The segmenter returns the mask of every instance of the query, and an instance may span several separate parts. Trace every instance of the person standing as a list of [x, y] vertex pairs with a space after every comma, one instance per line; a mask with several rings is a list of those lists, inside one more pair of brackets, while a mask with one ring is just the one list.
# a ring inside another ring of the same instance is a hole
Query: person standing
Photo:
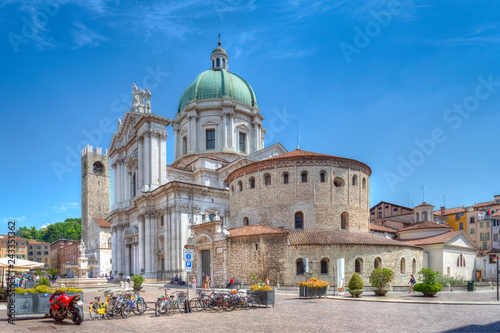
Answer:
[[192, 278], [192, 282], [191, 280], [193, 290], [196, 290], [196, 279], [194, 275]]
[[415, 293], [415, 290], [414, 292], [413, 288], [416, 283], [416, 281], [412, 273], [410, 276], [409, 285], [410, 283], [410, 289], [409, 293]]

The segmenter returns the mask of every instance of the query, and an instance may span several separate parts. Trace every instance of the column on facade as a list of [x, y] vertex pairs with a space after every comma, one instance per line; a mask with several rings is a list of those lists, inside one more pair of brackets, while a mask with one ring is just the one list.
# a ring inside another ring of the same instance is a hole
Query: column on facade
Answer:
[[183, 267], [182, 266], [182, 262], [181, 258], [180, 258], [183, 252], [182, 248], [183, 242], [183, 232], [182, 217], [182, 213], [178, 213], [179, 219], [178, 217], [177, 230], [177, 236], [176, 236], [178, 240], [177, 243], [177, 253], [176, 257], [177, 263], [177, 270], [181, 271]]
[[116, 188], [117, 182], [117, 166], [116, 162], [112, 164], [113, 174], [113, 205], [117, 203], [117, 186]]
[[172, 262], [171, 263], [172, 271], [176, 271], [177, 269], [177, 220], [178, 216], [177, 212], [173, 211], [175, 212], [172, 214], [171, 227], [171, 249], [170, 254], [171, 252], [171, 258]]
[[180, 134], [179, 125], [176, 121], [173, 125], [174, 129], [174, 150], [175, 160], [176, 160], [181, 157], [182, 154], [181, 149], [181, 141]]
[[166, 164], [167, 166], [166, 157], [167, 153], [166, 146], [166, 142], [168, 135], [167, 133], [161, 133], [159, 140], [160, 147], [159, 151], [160, 169], [160, 185], [166, 184], [167, 180], [167, 173]]
[[227, 138], [228, 137], [227, 134], [227, 114], [224, 114], [220, 117], [222, 118], [221, 127], [221, 128], [223, 147], [227, 149], [228, 145]]
[[151, 186], [155, 185], [156, 188], [159, 184], [159, 139], [158, 135], [150, 135], [149, 140], [150, 140], [151, 150], [150, 158], [151, 178], [151, 183], [150, 181]]
[[144, 133], [144, 176], [145, 190], [149, 190], [151, 183], [150, 173], [151, 171], [151, 142], [150, 140], [151, 136], [149, 132]]
[[112, 271], [114, 275], [114, 271], [117, 270], [117, 266], [116, 262], [117, 258], [117, 242], [116, 231], [116, 227], [113, 226], [111, 229], [111, 236], [112, 240], [111, 241], [112, 251], [112, 255], [111, 259], [112, 263]]
[[144, 215], [140, 215], [138, 219], [139, 232], [138, 237], [138, 269], [139, 273], [142, 269], [145, 269], [145, 264], [144, 260], [145, 252], [145, 246], [144, 242], [145, 238], [145, 220]]
[[133, 189], [132, 178], [133, 180], [132, 170], [129, 170], [128, 173], [128, 188], [127, 193], [128, 200], [134, 199], [133, 198]]
[[193, 147], [193, 153], [197, 153], [198, 152], [198, 148], [197, 146], [198, 142], [197, 133], [198, 133], [197, 128], [197, 116], [195, 116], [191, 118], [192, 124], [192, 129]]
[[122, 187], [121, 180], [121, 166], [122, 166], [121, 162], [121, 158], [118, 158], [117, 163], [117, 180], [116, 189], [117, 203], [119, 203], [122, 201], [121, 192], [121, 185]]
[[164, 242], [163, 246], [164, 252], [164, 267], [166, 271], [170, 271], [169, 257], [170, 253], [170, 252], [168, 248], [170, 232], [169, 225], [169, 215], [167, 210], [165, 217], [164, 215]]
[[158, 215], [153, 213], [151, 217], [151, 234], [150, 241], [151, 255], [150, 262], [151, 268], [151, 272], [156, 272], [157, 260], [157, 249], [156, 247], [158, 235], [157, 228], [157, 219]]
[[117, 229], [117, 256], [116, 260], [117, 264], [117, 268], [118, 274], [123, 271], [122, 260], [123, 262], [123, 250], [122, 245], [123, 235], [122, 230], [123, 230], [121, 226], [120, 225]]
[[258, 150], [263, 149], [262, 132], [262, 126], [260, 123], [258, 126]]
[[149, 276], [151, 272], [151, 240], [151, 218], [149, 213], [148, 213], [146, 214], [145, 215], [145, 271], [149, 278]]
[[144, 165], [143, 158], [144, 160], [143, 143], [143, 138], [139, 136], [138, 141], [138, 168], [137, 177], [136, 181], [138, 182], [137, 187], [137, 188], [142, 189], [142, 188], [144, 184], [144, 175], [143, 177], [144, 169]]
[[252, 135], [253, 137], [253, 151], [251, 152], [254, 152], [258, 150], [258, 123], [254, 123], [253, 126], [254, 126]]
[[231, 114], [229, 116], [229, 125], [228, 132], [229, 142], [228, 146], [233, 149], [237, 150], [237, 147], [235, 147], [234, 142], [234, 116], [235, 115]]

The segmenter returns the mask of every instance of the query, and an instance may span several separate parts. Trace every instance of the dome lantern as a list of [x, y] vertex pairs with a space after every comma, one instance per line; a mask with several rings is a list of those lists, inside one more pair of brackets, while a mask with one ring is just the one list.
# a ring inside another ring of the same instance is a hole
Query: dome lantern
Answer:
[[213, 51], [210, 58], [212, 66], [211, 67], [212, 70], [219, 70], [223, 69], [228, 70], [228, 62], [229, 58], [227, 54], [225, 49], [221, 47], [220, 35], [219, 33], [219, 37], [218, 46]]

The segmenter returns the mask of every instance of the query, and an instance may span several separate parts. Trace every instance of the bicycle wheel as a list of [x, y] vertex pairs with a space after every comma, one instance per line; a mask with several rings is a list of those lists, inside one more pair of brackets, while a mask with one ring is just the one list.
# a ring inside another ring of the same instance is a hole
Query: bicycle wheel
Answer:
[[247, 303], [245, 298], [243, 297], [238, 297], [236, 300], [236, 308], [237, 310], [246, 309], [247, 307]]
[[229, 296], [226, 296], [222, 298], [222, 306], [225, 311], [229, 312], [235, 309], [236, 305], [235, 299], [234, 298]]
[[98, 303], [93, 303], [89, 308], [89, 313], [92, 320], [96, 320], [100, 319], [100, 316], [102, 316], [98, 313], [99, 305]]
[[202, 309], [202, 305], [199, 298], [194, 298], [190, 300], [190, 306], [192, 311], [201, 311]]
[[138, 298], [134, 307], [133, 308], [133, 312], [136, 314], [141, 315], [145, 312], [147, 308], [147, 304], [145, 302], [143, 298]]
[[121, 308], [121, 316], [125, 319], [129, 317], [132, 309], [132, 304], [131, 306], [130, 302], [126, 302], [128, 303], [124, 303]]
[[177, 301], [177, 305], [178, 309], [181, 314], [185, 312], [185, 299], [181, 299]]
[[115, 300], [111, 300], [106, 307], [106, 309], [105, 314], [108, 319], [113, 319], [116, 315], [115, 309], [116, 305], [116, 301]]
[[168, 316], [169, 316], [173, 315], [173, 311], [172, 302], [170, 301], [165, 301], [164, 306], [164, 310], [167, 315]]

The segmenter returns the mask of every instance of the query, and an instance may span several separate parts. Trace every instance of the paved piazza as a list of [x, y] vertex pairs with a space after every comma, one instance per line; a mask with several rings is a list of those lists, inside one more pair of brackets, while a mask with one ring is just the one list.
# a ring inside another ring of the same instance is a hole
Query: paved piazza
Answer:
[[[66, 320], [58, 324], [52, 319], [39, 316], [18, 318], [15, 326], [7, 324], [5, 310], [0, 311], [0, 332], [40, 332], [47, 331], [70, 332], [164, 332], [169, 329], [178, 332], [223, 331], [240, 332], [415, 332], [500, 332], [499, 304], [495, 300], [496, 294], [492, 292], [456, 293], [441, 293], [431, 301], [420, 296], [394, 292], [385, 302], [376, 302], [369, 291], [363, 300], [355, 300], [334, 298], [324, 299], [300, 299], [297, 292], [279, 292], [276, 296], [276, 307], [216, 313], [211, 311], [156, 317], [152, 311], [148, 311], [142, 316], [131, 315], [129, 319], [91, 321], [86, 309], [84, 323], [80, 327]], [[143, 295], [148, 303], [153, 301], [164, 291], [156, 286], [146, 286]], [[89, 301], [101, 293], [88, 291], [85, 295], [85, 310], [89, 305]], [[437, 303], [413, 303], [416, 302], [446, 302], [449, 304]], [[465, 305], [453, 304], [459, 302], [469, 302]], [[484, 304], [471, 304], [480, 302]]]

